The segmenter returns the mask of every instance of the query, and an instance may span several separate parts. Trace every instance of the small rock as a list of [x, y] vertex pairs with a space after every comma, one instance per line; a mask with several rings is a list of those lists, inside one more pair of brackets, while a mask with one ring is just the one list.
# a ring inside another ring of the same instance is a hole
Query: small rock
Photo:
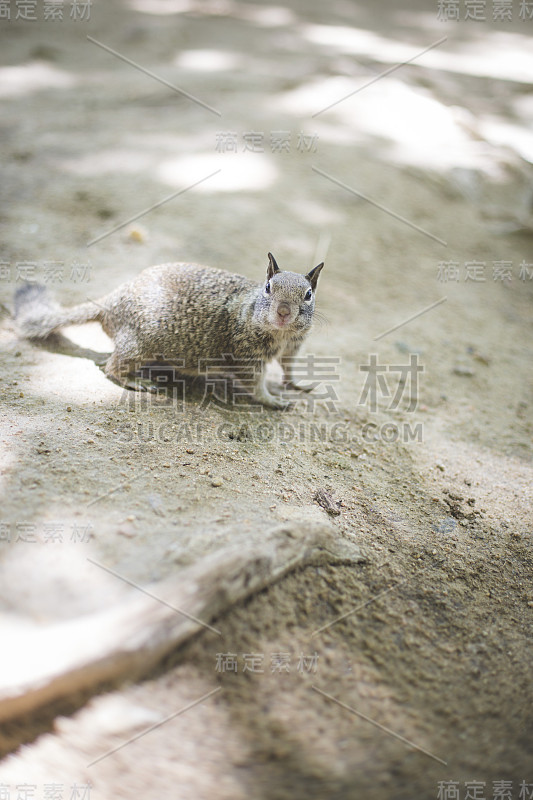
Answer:
[[221, 478], [217, 477], [212, 479], [211, 484], [214, 487], [219, 487], [223, 485], [223, 481]]
[[465, 377], [472, 377], [475, 375], [475, 371], [471, 367], [459, 364], [454, 366], [453, 371], [454, 374]]
[[67, 406], [66, 409], [67, 412], [71, 412], [72, 410], [71, 406]]
[[437, 469], [438, 469], [443, 472], [445, 471], [445, 466], [441, 463], [440, 462], [435, 465]]
[[133, 226], [128, 229], [126, 234], [127, 238], [134, 242], [142, 244], [146, 242], [148, 238], [148, 233], [146, 229], [140, 226]]
[[467, 351], [474, 359], [483, 364], [487, 366], [490, 365], [490, 358], [485, 354], [480, 352], [476, 349], [472, 347], [467, 347]]
[[406, 342], [402, 341], [396, 341], [395, 344], [396, 348], [402, 353], [409, 354], [414, 354], [421, 355], [423, 350], [414, 348]]

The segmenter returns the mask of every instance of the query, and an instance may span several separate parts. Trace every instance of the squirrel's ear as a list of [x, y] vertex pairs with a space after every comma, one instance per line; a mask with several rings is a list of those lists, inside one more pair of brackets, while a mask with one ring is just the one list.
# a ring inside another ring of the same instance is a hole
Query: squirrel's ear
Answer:
[[267, 269], [267, 280], [270, 280], [276, 273], [280, 272], [280, 270], [273, 255], [269, 251], [268, 255], [269, 261], [269, 265]]
[[309, 281], [314, 292], [315, 291], [320, 273], [324, 266], [324, 262], [322, 262], [308, 273], [306, 277]]

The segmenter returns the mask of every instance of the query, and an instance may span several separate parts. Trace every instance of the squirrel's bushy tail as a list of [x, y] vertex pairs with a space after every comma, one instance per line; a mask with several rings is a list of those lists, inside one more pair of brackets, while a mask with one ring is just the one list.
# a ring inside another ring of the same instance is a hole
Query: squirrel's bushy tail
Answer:
[[16, 290], [14, 298], [14, 318], [23, 336], [27, 338], [44, 338], [64, 326], [99, 320], [103, 310], [99, 305], [93, 302], [84, 303], [69, 309], [62, 308], [50, 295], [46, 287], [39, 284], [25, 284]]

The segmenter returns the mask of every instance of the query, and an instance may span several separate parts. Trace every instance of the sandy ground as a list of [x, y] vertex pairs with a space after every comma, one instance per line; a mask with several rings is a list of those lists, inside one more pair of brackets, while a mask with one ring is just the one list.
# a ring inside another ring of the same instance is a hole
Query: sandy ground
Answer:
[[[134, 0], [92, 4], [90, 19], [45, 19], [43, 2], [32, 19], [1, 18], [2, 190], [0, 291], [5, 310], [1, 328], [0, 604], [4, 667], [37, 670], [45, 654], [30, 644], [50, 628], [128, 602], [138, 590], [94, 564], [94, 560], [141, 587], [156, 587], [241, 537], [266, 537], [277, 524], [327, 520], [339, 539], [364, 548], [364, 563], [301, 568], [211, 622], [224, 638], [202, 629], [149, 673], [115, 685], [97, 686], [2, 725], [0, 781], [14, 797], [161, 798], [415, 798], [533, 797], [532, 636], [533, 611], [531, 502], [533, 270], [531, 19], [500, 20], [442, 22], [431, 3], [293, 2], [279, 6], [230, 0]], [[313, 358], [301, 378], [318, 380], [313, 399], [303, 398], [289, 413], [251, 412], [220, 403], [201, 380], [166, 402], [120, 391], [96, 367], [93, 354], [111, 349], [97, 325], [64, 331], [68, 339], [37, 347], [20, 339], [9, 315], [14, 290], [24, 278], [45, 281], [66, 305], [98, 297], [151, 264], [182, 259], [210, 264], [262, 280], [271, 249], [282, 267], [304, 272], [324, 258], [318, 294], [320, 317], [304, 350]], [[331, 516], [313, 499], [318, 488], [330, 494], [340, 513]], [[102, 44], [166, 81], [162, 83], [106, 50]], [[364, 366], [379, 365], [374, 384]]]

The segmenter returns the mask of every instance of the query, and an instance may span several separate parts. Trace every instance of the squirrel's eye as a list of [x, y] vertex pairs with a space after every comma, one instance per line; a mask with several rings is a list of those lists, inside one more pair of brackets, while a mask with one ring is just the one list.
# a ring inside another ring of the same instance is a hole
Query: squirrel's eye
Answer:
[[271, 290], [270, 281], [268, 281], [265, 286], [265, 294], [270, 294]]
[[311, 301], [312, 297], [312, 290], [313, 289], [309, 288], [306, 293], [304, 299], [307, 302]]

